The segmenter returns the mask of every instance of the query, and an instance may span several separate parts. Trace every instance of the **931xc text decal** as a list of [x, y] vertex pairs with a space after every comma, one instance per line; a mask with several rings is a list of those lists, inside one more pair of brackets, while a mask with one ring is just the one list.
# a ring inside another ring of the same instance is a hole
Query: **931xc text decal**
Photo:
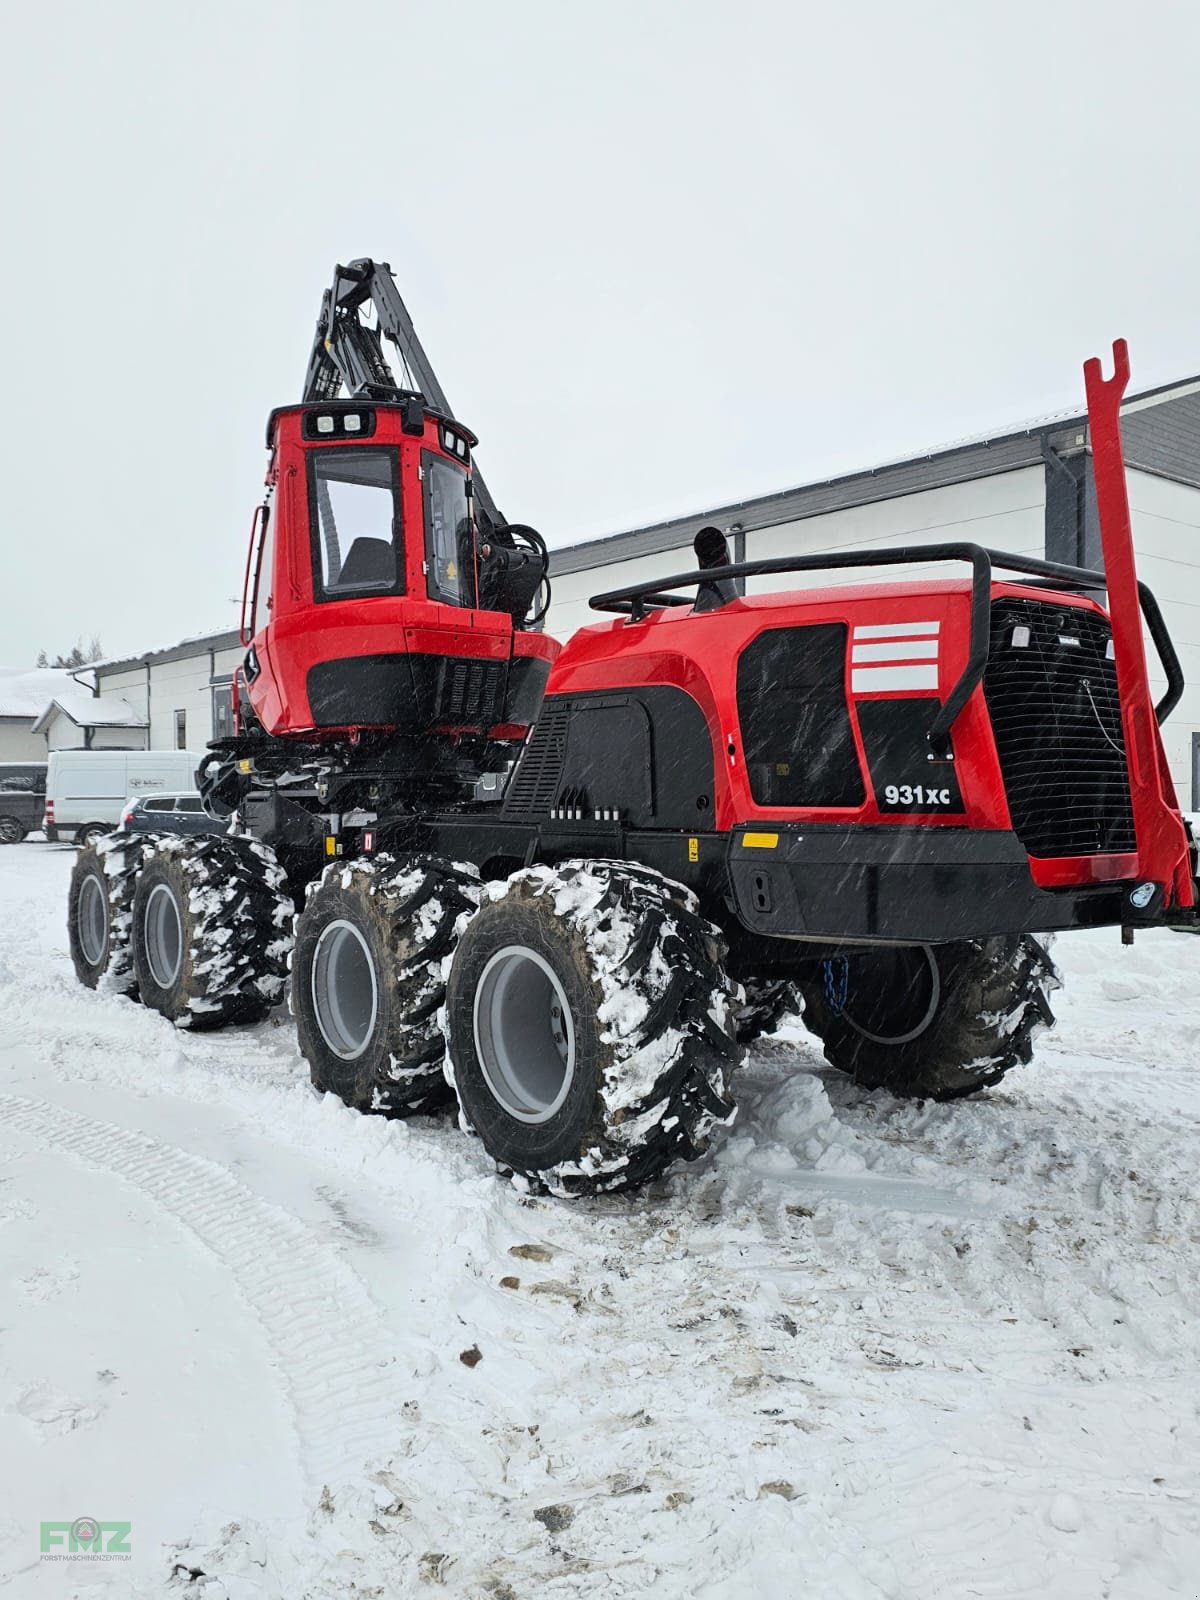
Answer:
[[855, 706], [877, 808], [883, 814], [963, 814], [964, 807], [953, 761], [931, 761], [927, 733], [941, 706], [936, 698], [857, 699]]

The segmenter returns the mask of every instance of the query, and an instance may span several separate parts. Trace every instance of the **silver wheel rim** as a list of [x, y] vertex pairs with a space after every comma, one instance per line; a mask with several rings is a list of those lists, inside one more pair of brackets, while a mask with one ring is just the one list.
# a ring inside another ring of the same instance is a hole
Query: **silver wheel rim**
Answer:
[[88, 964], [94, 967], [99, 965], [103, 957], [108, 931], [108, 899], [104, 887], [94, 875], [89, 874], [81, 885], [77, 908], [77, 929], [81, 949]]
[[311, 992], [317, 1024], [328, 1047], [342, 1060], [354, 1060], [364, 1052], [375, 1033], [378, 1011], [378, 989], [374, 964], [366, 942], [358, 929], [348, 921], [338, 919], [328, 924], [321, 932], [314, 952], [311, 979]]
[[477, 1057], [490, 1092], [505, 1111], [520, 1122], [535, 1124], [546, 1122], [559, 1110], [569, 1093], [575, 1072], [576, 1042], [570, 1009], [558, 976], [541, 956], [524, 946], [508, 946], [491, 957], [481, 974], [474, 1002], [474, 1034]]
[[145, 939], [147, 958], [155, 983], [163, 990], [170, 989], [178, 977], [182, 963], [183, 943], [182, 928], [178, 904], [173, 890], [165, 884], [157, 884], [151, 890], [147, 900], [144, 921]]

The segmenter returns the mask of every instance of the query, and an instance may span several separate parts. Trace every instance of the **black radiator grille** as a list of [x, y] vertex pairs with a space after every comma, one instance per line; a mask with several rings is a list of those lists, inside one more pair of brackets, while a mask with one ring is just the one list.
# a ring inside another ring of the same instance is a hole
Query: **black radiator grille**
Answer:
[[546, 812], [554, 802], [564, 761], [570, 710], [569, 705], [552, 697], [547, 697], [506, 791], [505, 811], [521, 813]]
[[1103, 617], [1077, 608], [1011, 598], [992, 603], [991, 644], [984, 688], [1015, 833], [1030, 856], [1044, 858], [1130, 852], [1135, 841], [1115, 668], [1110, 653], [1111, 628]]

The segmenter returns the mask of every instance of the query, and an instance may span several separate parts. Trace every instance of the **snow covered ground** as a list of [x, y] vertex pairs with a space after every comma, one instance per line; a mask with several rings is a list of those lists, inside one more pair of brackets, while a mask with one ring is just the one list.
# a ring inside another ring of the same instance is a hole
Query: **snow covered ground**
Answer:
[[[28, 843], [0, 852], [0, 1586], [15, 1597], [203, 1596], [205, 1600], [342, 1600], [342, 1596], [601, 1597], [712, 1600], [983, 1596], [1134, 1600], [1200, 1595], [1200, 1207], [1200, 938], [1160, 931], [1124, 950], [1111, 932], [1058, 941], [1066, 987], [1036, 1063], [976, 1103], [916, 1106], [861, 1092], [829, 1071], [799, 1027], [760, 1048], [742, 1079], [740, 1120], [713, 1155], [646, 1196], [581, 1204], [520, 1197], [455, 1126], [366, 1120], [313, 1095], [287, 1019], [207, 1037], [179, 1033], [149, 1011], [77, 987], [65, 949], [65, 896], [72, 851]], [[128, 1563], [40, 1560], [38, 1524], [86, 1516], [132, 1523]]]

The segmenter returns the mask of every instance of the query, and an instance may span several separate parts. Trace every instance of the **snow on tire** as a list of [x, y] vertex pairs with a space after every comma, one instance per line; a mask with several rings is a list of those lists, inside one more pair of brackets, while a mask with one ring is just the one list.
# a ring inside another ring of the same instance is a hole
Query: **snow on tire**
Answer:
[[750, 1045], [762, 1037], [772, 1034], [786, 1017], [799, 1015], [802, 1008], [802, 998], [795, 982], [791, 978], [747, 976], [744, 981], [745, 997], [736, 1012], [736, 1034], [739, 1044]]
[[1034, 1035], [1055, 1022], [1047, 994], [1060, 985], [1057, 972], [1043, 945], [1027, 935], [933, 945], [865, 950], [823, 963], [819, 975], [802, 979], [805, 1024], [821, 1039], [827, 1061], [866, 1087], [886, 1089], [899, 1096], [945, 1100], [962, 1097], [998, 1083], [1008, 1070], [1031, 1060]]
[[443, 1070], [445, 1042], [437, 1017], [445, 996], [443, 962], [452, 949], [458, 919], [476, 908], [482, 889], [474, 868], [424, 854], [400, 859], [384, 855], [332, 863], [309, 889], [305, 905], [297, 919], [291, 997], [301, 1047], [317, 1090], [336, 1094], [353, 1109], [405, 1116], [434, 1110], [451, 1098]]
[[80, 849], [72, 872], [68, 903], [68, 936], [71, 958], [79, 981], [89, 988], [136, 997], [137, 983], [132, 964], [132, 907], [137, 875], [145, 851], [159, 835], [112, 833]]
[[181, 1027], [211, 1029], [231, 1022], [258, 1022], [283, 997], [294, 909], [284, 873], [271, 850], [252, 838], [223, 835], [194, 836], [150, 835], [142, 855], [132, 899], [132, 964], [141, 1001]]
[[735, 1036], [735, 1012], [743, 993], [724, 973], [725, 944], [719, 929], [699, 917], [692, 893], [649, 869], [603, 860], [526, 868], [490, 891], [490, 897], [462, 931], [448, 974], [446, 1014], [448, 1060], [466, 1131], [476, 1132], [499, 1168], [535, 1188], [564, 1196], [630, 1190], [652, 1180], [677, 1159], [692, 1160], [705, 1150], [713, 1129], [734, 1119], [730, 1080], [742, 1053]]

